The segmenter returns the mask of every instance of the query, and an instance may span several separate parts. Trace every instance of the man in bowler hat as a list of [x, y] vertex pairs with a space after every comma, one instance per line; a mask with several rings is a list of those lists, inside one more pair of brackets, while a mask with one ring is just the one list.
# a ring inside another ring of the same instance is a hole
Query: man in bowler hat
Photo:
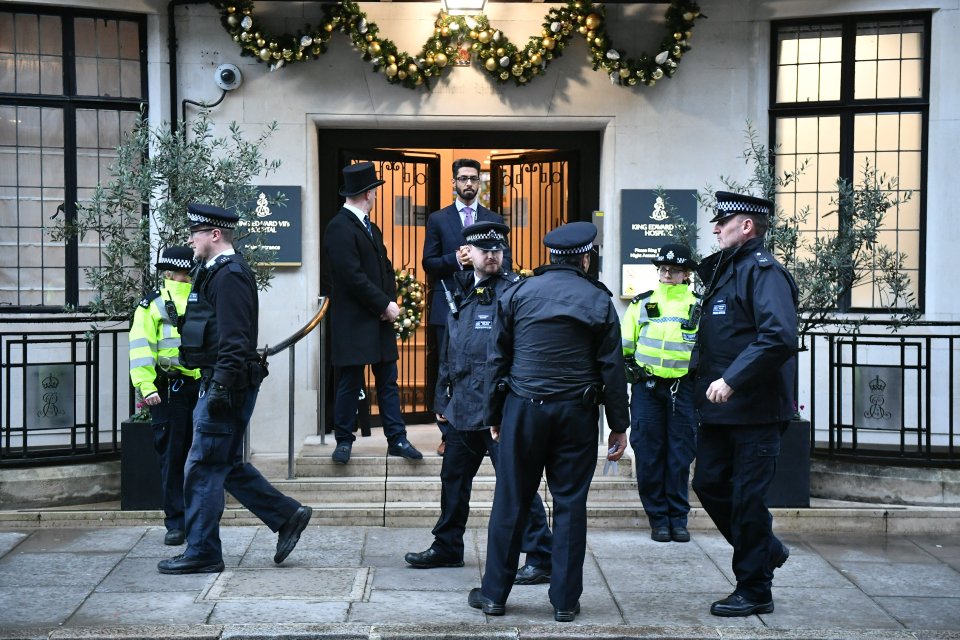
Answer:
[[554, 501], [552, 567], [549, 594], [556, 622], [572, 622], [580, 610], [586, 542], [586, 499], [597, 462], [599, 406], [603, 402], [610, 431], [607, 460], [619, 460], [624, 452], [629, 419], [619, 320], [608, 289], [587, 274], [596, 227], [588, 222], [574, 222], [554, 229], [543, 238], [550, 252], [551, 264], [537, 269], [534, 277], [525, 279], [504, 293], [498, 301], [498, 317], [489, 358], [491, 372], [485, 421], [500, 438], [498, 477], [489, 525], [486, 566], [481, 587], [471, 590], [467, 604], [490, 615], [502, 615], [515, 578], [526, 517], [544, 471]]
[[[496, 222], [481, 222], [463, 228], [461, 237], [469, 253], [470, 270], [454, 273], [453, 308], [448, 316], [446, 337], [441, 347], [439, 374], [434, 405], [439, 418], [448, 422], [447, 445], [441, 469], [441, 514], [433, 530], [434, 542], [426, 551], [406, 553], [405, 561], [415, 568], [456, 567], [463, 566], [463, 537], [469, 514], [473, 480], [487, 453], [496, 469], [498, 447], [484, 418], [489, 367], [488, 352], [495, 322], [496, 300], [520, 279], [518, 275], [502, 270], [508, 227]], [[537, 584], [550, 581], [550, 559], [551, 537], [543, 504], [539, 496], [534, 496], [528, 515], [522, 549], [527, 555], [527, 563], [517, 573], [514, 584]]]
[[365, 366], [370, 365], [376, 381], [377, 394], [384, 433], [388, 441], [388, 454], [414, 460], [422, 460], [422, 455], [408, 440], [401, 412], [397, 379], [398, 352], [393, 322], [399, 315], [395, 274], [384, 245], [381, 231], [369, 218], [377, 197], [377, 188], [383, 184], [371, 162], [362, 162], [343, 168], [343, 185], [339, 192], [345, 199], [344, 205], [327, 226], [323, 243], [330, 282], [332, 357], [337, 377], [334, 404], [334, 428], [337, 445], [332, 455], [333, 461], [348, 464], [354, 439], [352, 428], [356, 417]]
[[702, 261], [697, 271], [706, 286], [703, 297], [700, 327], [690, 369], [695, 370], [694, 401], [700, 422], [693, 489], [724, 538], [733, 546], [732, 566], [738, 586], [729, 596], [711, 604], [712, 615], [732, 617], [774, 612], [771, 588], [774, 571], [789, 557], [789, 550], [772, 532], [772, 518], [764, 499], [774, 475], [782, 431], [794, 413], [794, 388], [796, 369], [798, 288], [785, 268], [764, 248], [764, 238], [774, 206], [769, 200], [728, 192], [717, 192], [713, 231], [721, 250]]
[[[437, 367], [437, 354], [443, 341], [447, 326], [448, 309], [447, 292], [452, 294], [456, 286], [453, 277], [457, 273], [470, 272], [472, 268], [468, 246], [464, 243], [461, 232], [464, 227], [481, 222], [504, 222], [501, 216], [481, 205], [478, 196], [480, 189], [480, 162], [467, 158], [458, 158], [452, 164], [452, 185], [457, 195], [453, 204], [432, 213], [427, 217], [422, 263], [426, 273], [430, 290], [428, 312], [428, 328], [431, 333], [430, 345], [433, 351], [428, 359], [428, 367]], [[437, 453], [444, 455], [447, 423], [439, 420], [438, 425], [443, 436]], [[511, 268], [511, 258], [509, 246], [503, 250], [503, 269], [508, 272]], [[431, 370], [430, 379], [435, 378]]]
[[254, 273], [232, 246], [238, 215], [214, 205], [188, 204], [190, 243], [199, 266], [188, 298], [181, 332], [180, 359], [184, 366], [201, 369], [200, 393], [194, 412], [194, 432], [185, 470], [186, 551], [181, 555], [158, 562], [158, 571], [165, 574], [215, 573], [225, 568], [218, 525], [224, 509], [224, 489], [279, 535], [274, 560], [278, 565], [290, 554], [311, 519], [312, 509], [276, 490], [252, 464], [243, 461], [243, 440], [267, 368], [257, 353], [258, 323], [258, 298]]

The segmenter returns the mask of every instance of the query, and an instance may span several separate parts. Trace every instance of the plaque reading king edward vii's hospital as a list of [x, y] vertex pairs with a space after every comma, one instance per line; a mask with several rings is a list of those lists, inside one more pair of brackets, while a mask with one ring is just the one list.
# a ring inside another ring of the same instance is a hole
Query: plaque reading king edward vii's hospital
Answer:
[[[265, 249], [275, 252], [275, 257], [269, 264], [276, 266], [298, 266], [302, 264], [301, 249], [301, 190], [299, 186], [257, 186], [255, 201], [246, 204], [244, 208], [254, 212], [253, 221], [249, 223], [245, 221], [241, 222], [241, 226], [249, 226], [251, 232], [259, 233], [262, 245]], [[277, 205], [278, 200], [283, 203]]]
[[630, 298], [637, 294], [655, 288], [657, 281], [657, 273], [651, 262], [662, 245], [677, 242], [673, 234], [675, 225], [670, 218], [670, 208], [674, 216], [693, 224], [696, 220], [697, 207], [696, 190], [668, 190], [626, 189], [621, 191], [621, 297]]

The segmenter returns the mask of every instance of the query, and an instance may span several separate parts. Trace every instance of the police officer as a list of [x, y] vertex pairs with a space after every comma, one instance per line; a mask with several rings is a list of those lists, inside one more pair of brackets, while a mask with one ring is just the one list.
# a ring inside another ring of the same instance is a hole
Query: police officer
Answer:
[[504, 293], [498, 303], [498, 318], [491, 354], [490, 397], [485, 420], [500, 438], [498, 478], [489, 526], [486, 567], [481, 586], [469, 592], [468, 604], [491, 615], [503, 615], [516, 572], [526, 517], [545, 468], [547, 483], [553, 498], [554, 530], [550, 595], [555, 621], [572, 622], [579, 612], [586, 538], [586, 500], [597, 460], [599, 405], [602, 399], [610, 428], [608, 460], [618, 460], [624, 452], [629, 421], [619, 319], [606, 286], [587, 275], [596, 227], [587, 221], [561, 225], [546, 235], [543, 243], [549, 248], [551, 264], [536, 269], [535, 276], [522, 281]]
[[216, 206], [189, 204], [190, 243], [200, 264], [188, 300], [182, 332], [180, 355], [183, 364], [201, 368], [200, 395], [194, 413], [194, 433], [185, 471], [186, 549], [183, 554], [159, 562], [158, 571], [168, 574], [207, 573], [223, 571], [224, 566], [218, 525], [224, 508], [224, 488], [279, 535], [274, 561], [279, 564], [290, 554], [310, 520], [312, 509], [277, 491], [253, 465], [242, 461], [242, 448], [244, 436], [266, 368], [256, 352], [258, 329], [258, 300], [254, 273], [233, 247], [234, 231], [239, 218], [236, 214]]
[[[454, 290], [441, 349], [435, 404], [438, 419], [451, 424], [441, 471], [441, 514], [432, 532], [435, 538], [430, 548], [420, 553], [407, 553], [404, 560], [414, 568], [463, 567], [463, 537], [469, 514], [472, 482], [487, 452], [496, 469], [498, 448], [484, 419], [486, 382], [489, 376], [488, 351], [495, 319], [496, 299], [520, 278], [516, 274], [504, 272], [502, 267], [508, 227], [498, 222], [481, 222], [463, 228], [462, 234], [472, 269], [454, 274]], [[517, 573], [514, 584], [537, 584], [549, 581], [551, 536], [542, 502], [538, 494], [531, 503], [522, 548], [526, 553], [526, 564]]]
[[185, 462], [192, 440], [192, 413], [197, 401], [200, 371], [182, 366], [179, 357], [180, 335], [178, 329], [178, 319], [183, 314], [191, 287], [189, 273], [193, 265], [193, 250], [184, 246], [173, 246], [163, 250], [155, 267], [165, 276], [162, 288], [151, 292], [142, 299], [135, 311], [129, 334], [130, 377], [145, 405], [149, 408], [154, 436], [154, 445], [160, 460], [162, 489], [166, 531], [164, 543], [173, 546], [183, 544], [185, 536], [183, 483]]
[[687, 542], [691, 539], [687, 528], [689, 468], [695, 453], [696, 425], [693, 406], [693, 379], [688, 373], [690, 358], [697, 332], [697, 299], [689, 286], [689, 279], [696, 265], [688, 248], [677, 243], [662, 246], [653, 262], [658, 269], [659, 283], [654, 290], [638, 294], [627, 308], [621, 323], [623, 353], [627, 366], [628, 380], [632, 382], [630, 442], [635, 455], [639, 494], [651, 528], [651, 538], [658, 542]]
[[733, 548], [732, 566], [738, 584], [731, 595], [712, 604], [711, 614], [728, 617], [773, 612], [774, 606], [771, 592], [773, 572], [787, 560], [790, 550], [772, 533], [772, 517], [765, 503], [767, 489], [774, 476], [782, 431], [793, 414], [797, 339], [797, 288], [791, 276], [763, 246], [774, 204], [766, 199], [717, 191], [713, 231], [721, 250], [702, 261], [697, 273], [706, 284], [698, 341], [693, 360], [695, 372], [694, 398], [700, 422], [693, 487], [707, 513]]

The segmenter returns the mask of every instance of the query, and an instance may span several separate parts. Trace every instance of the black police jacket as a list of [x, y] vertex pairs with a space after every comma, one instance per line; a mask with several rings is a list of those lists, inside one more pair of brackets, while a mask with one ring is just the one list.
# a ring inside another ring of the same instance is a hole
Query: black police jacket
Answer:
[[220, 255], [210, 267], [200, 267], [193, 280], [193, 285], [187, 302], [181, 334], [180, 359], [191, 368], [199, 368], [216, 382], [228, 388], [238, 389], [250, 386], [251, 368], [255, 366], [258, 358], [256, 347], [258, 332], [258, 300], [254, 273], [239, 254]]
[[487, 409], [486, 424], [501, 424], [503, 395], [496, 393], [497, 384], [504, 383], [516, 394], [525, 398], [551, 400], [582, 398], [586, 401], [603, 399], [608, 425], [614, 432], [625, 432], [629, 424], [626, 381], [622, 353], [619, 320], [608, 288], [576, 267], [567, 265], [548, 265], [537, 269], [534, 276], [518, 283], [503, 294], [498, 303], [498, 318], [491, 350], [490, 404]]
[[456, 316], [448, 314], [446, 336], [440, 352], [440, 362], [434, 407], [458, 430], [480, 430], [490, 425], [483, 421], [487, 403], [487, 382], [490, 376], [488, 348], [491, 343], [496, 316], [496, 302], [499, 296], [520, 279], [516, 274], [504, 272], [488, 277], [476, 285], [473, 269], [454, 274], [454, 299], [458, 310]]
[[[695, 369], [695, 403], [701, 422], [716, 424], [756, 424], [788, 421], [795, 412], [794, 404], [796, 372], [798, 289], [792, 277], [763, 246], [763, 238], [753, 238], [735, 249], [720, 251], [703, 260], [697, 269], [702, 281], [708, 284], [703, 299], [699, 333], [692, 364]], [[726, 403], [712, 403], [705, 397], [708, 386], [720, 377], [735, 391]]]

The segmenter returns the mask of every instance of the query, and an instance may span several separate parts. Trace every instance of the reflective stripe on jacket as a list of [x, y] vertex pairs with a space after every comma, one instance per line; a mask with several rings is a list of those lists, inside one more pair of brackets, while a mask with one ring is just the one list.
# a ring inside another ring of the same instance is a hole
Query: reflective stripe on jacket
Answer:
[[[691, 354], [697, 336], [697, 327], [683, 329], [683, 323], [688, 322], [697, 300], [687, 284], [673, 285], [660, 283], [650, 296], [642, 298], [630, 304], [621, 322], [622, 346], [625, 358], [633, 357], [649, 374], [663, 378], [680, 378], [688, 372]], [[655, 304], [656, 312], [652, 317], [648, 309]]]
[[179, 316], [184, 313], [191, 284], [165, 279], [163, 288], [152, 297], [147, 297], [136, 309], [129, 333], [130, 378], [133, 384], [144, 398], [158, 390], [155, 381], [160, 373], [169, 372], [193, 378], [200, 378], [199, 370], [186, 368], [181, 365], [179, 357], [180, 335], [174, 321], [167, 312], [166, 303], [172, 299]]

